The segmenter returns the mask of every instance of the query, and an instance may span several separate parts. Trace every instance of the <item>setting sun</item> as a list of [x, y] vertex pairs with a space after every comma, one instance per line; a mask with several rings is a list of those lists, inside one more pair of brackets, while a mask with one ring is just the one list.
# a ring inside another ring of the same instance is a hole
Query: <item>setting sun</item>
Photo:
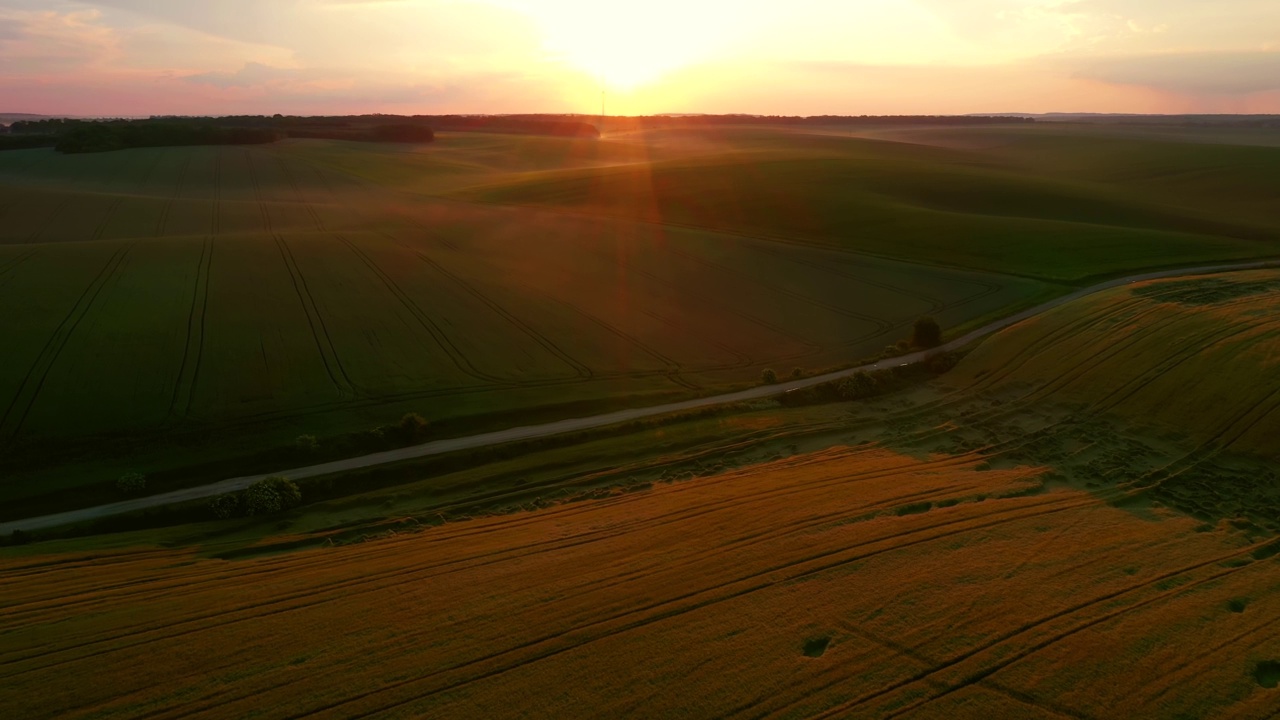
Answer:
[[613, 5], [564, 0], [530, 2], [526, 0], [508, 0], [505, 4], [526, 14], [538, 24], [543, 37], [544, 47], [551, 57], [600, 80], [607, 90], [631, 90], [658, 80], [668, 73], [712, 58], [745, 34], [750, 17], [759, 18], [748, 12], [755, 2], [712, 2], [692, 3], [675, 0], [659, 0], [642, 5]]

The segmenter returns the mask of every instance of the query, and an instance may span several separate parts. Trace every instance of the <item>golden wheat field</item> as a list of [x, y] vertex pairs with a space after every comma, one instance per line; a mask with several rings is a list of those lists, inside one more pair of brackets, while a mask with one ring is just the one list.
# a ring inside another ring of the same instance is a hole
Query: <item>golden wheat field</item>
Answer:
[[717, 476], [533, 512], [454, 523], [356, 545], [231, 561], [209, 559], [193, 549], [142, 549], [5, 559], [0, 624], [0, 715], [17, 718], [472, 717], [958, 717], [1267, 717], [1280, 705], [1280, 565], [1268, 540], [1162, 511], [1119, 509], [1096, 494], [1044, 484], [1042, 468], [986, 469], [981, 455], [906, 457], [871, 445], [806, 454]]

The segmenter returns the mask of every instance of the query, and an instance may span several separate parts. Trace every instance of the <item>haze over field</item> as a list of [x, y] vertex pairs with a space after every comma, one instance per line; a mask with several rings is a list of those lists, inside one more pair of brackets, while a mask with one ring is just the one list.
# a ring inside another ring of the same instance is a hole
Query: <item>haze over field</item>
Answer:
[[602, 85], [612, 113], [745, 112], [768, 114], [909, 114], [1072, 111], [1189, 113], [1187, 112], [1280, 112], [1280, 4], [1266, 0], [797, 0], [784, 3], [756, 0], [655, 0], [622, 8], [585, 0], [225, 0], [202, 2], [143, 0], [0, 0], [0, 111], [101, 115], [293, 113], [599, 112]]

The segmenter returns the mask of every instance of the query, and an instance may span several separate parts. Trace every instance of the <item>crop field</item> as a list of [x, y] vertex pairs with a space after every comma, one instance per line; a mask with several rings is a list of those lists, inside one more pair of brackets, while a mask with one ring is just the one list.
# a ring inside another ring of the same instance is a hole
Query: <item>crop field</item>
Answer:
[[836, 449], [592, 502], [445, 526], [358, 545], [230, 561], [205, 558], [197, 550], [143, 549], [0, 560], [6, 588], [0, 615], [0, 705], [13, 717], [242, 717], [263, 706], [290, 717], [509, 717], [514, 707], [525, 717], [844, 717], [954, 717], [958, 714], [1029, 717], [1264, 717], [1274, 711], [1280, 644], [1280, 572], [1274, 540], [1164, 512], [1142, 516], [1082, 490], [1044, 486], [1045, 468], [984, 469], [980, 453], [917, 459], [871, 447]]
[[696, 132], [679, 144], [667, 133], [637, 134], [634, 141], [650, 149], [651, 162], [526, 174], [466, 188], [454, 194], [461, 198], [535, 206], [790, 239], [926, 263], [960, 266], [1070, 282], [1144, 267], [1275, 254], [1280, 240], [1280, 212], [1273, 200], [1280, 191], [1280, 150], [1273, 141], [1240, 135], [1231, 146], [1221, 136], [1143, 136], [1129, 131], [1050, 127], [892, 130], [851, 135], [729, 130], [716, 137], [717, 145]]
[[1194, 445], [1280, 461], [1280, 378], [1275, 371], [1280, 359], [1280, 273], [1258, 271], [1148, 282], [1074, 302], [1021, 324], [981, 345], [947, 380], [969, 391], [998, 392], [1014, 387], [1033, 388], [1019, 403], [1054, 402], [1091, 415], [1109, 414], [1154, 436], [1176, 433]]
[[[0, 355], [0, 441], [9, 449], [0, 493], [9, 514], [22, 512], [16, 501], [88, 485], [108, 485], [125, 470], [153, 471], [292, 443], [294, 436], [359, 432], [415, 411], [434, 421], [473, 417], [478, 427], [519, 425], [533, 410], [562, 415], [758, 382], [762, 368], [819, 370], [861, 359], [904, 337], [915, 318], [932, 313], [950, 328], [1001, 314], [1061, 291], [1058, 286], [1030, 278], [918, 264], [711, 230], [437, 197], [462, 186], [559, 169], [640, 163], [648, 146], [633, 143], [457, 135], [416, 151], [366, 144], [300, 141], [267, 147], [141, 149], [94, 155], [59, 155], [45, 149], [0, 153], [0, 295], [6, 351]], [[677, 156], [706, 152], [711, 140], [674, 138], [666, 152]]]

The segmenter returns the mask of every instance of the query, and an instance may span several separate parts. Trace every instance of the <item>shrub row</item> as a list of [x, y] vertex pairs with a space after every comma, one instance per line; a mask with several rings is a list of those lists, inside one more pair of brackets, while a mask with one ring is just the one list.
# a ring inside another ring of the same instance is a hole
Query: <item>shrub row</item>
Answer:
[[241, 517], [271, 515], [291, 509], [301, 504], [302, 498], [301, 492], [296, 484], [288, 478], [280, 477], [268, 477], [251, 485], [243, 491], [216, 496], [208, 502], [209, 509], [216, 518], [223, 519]]

